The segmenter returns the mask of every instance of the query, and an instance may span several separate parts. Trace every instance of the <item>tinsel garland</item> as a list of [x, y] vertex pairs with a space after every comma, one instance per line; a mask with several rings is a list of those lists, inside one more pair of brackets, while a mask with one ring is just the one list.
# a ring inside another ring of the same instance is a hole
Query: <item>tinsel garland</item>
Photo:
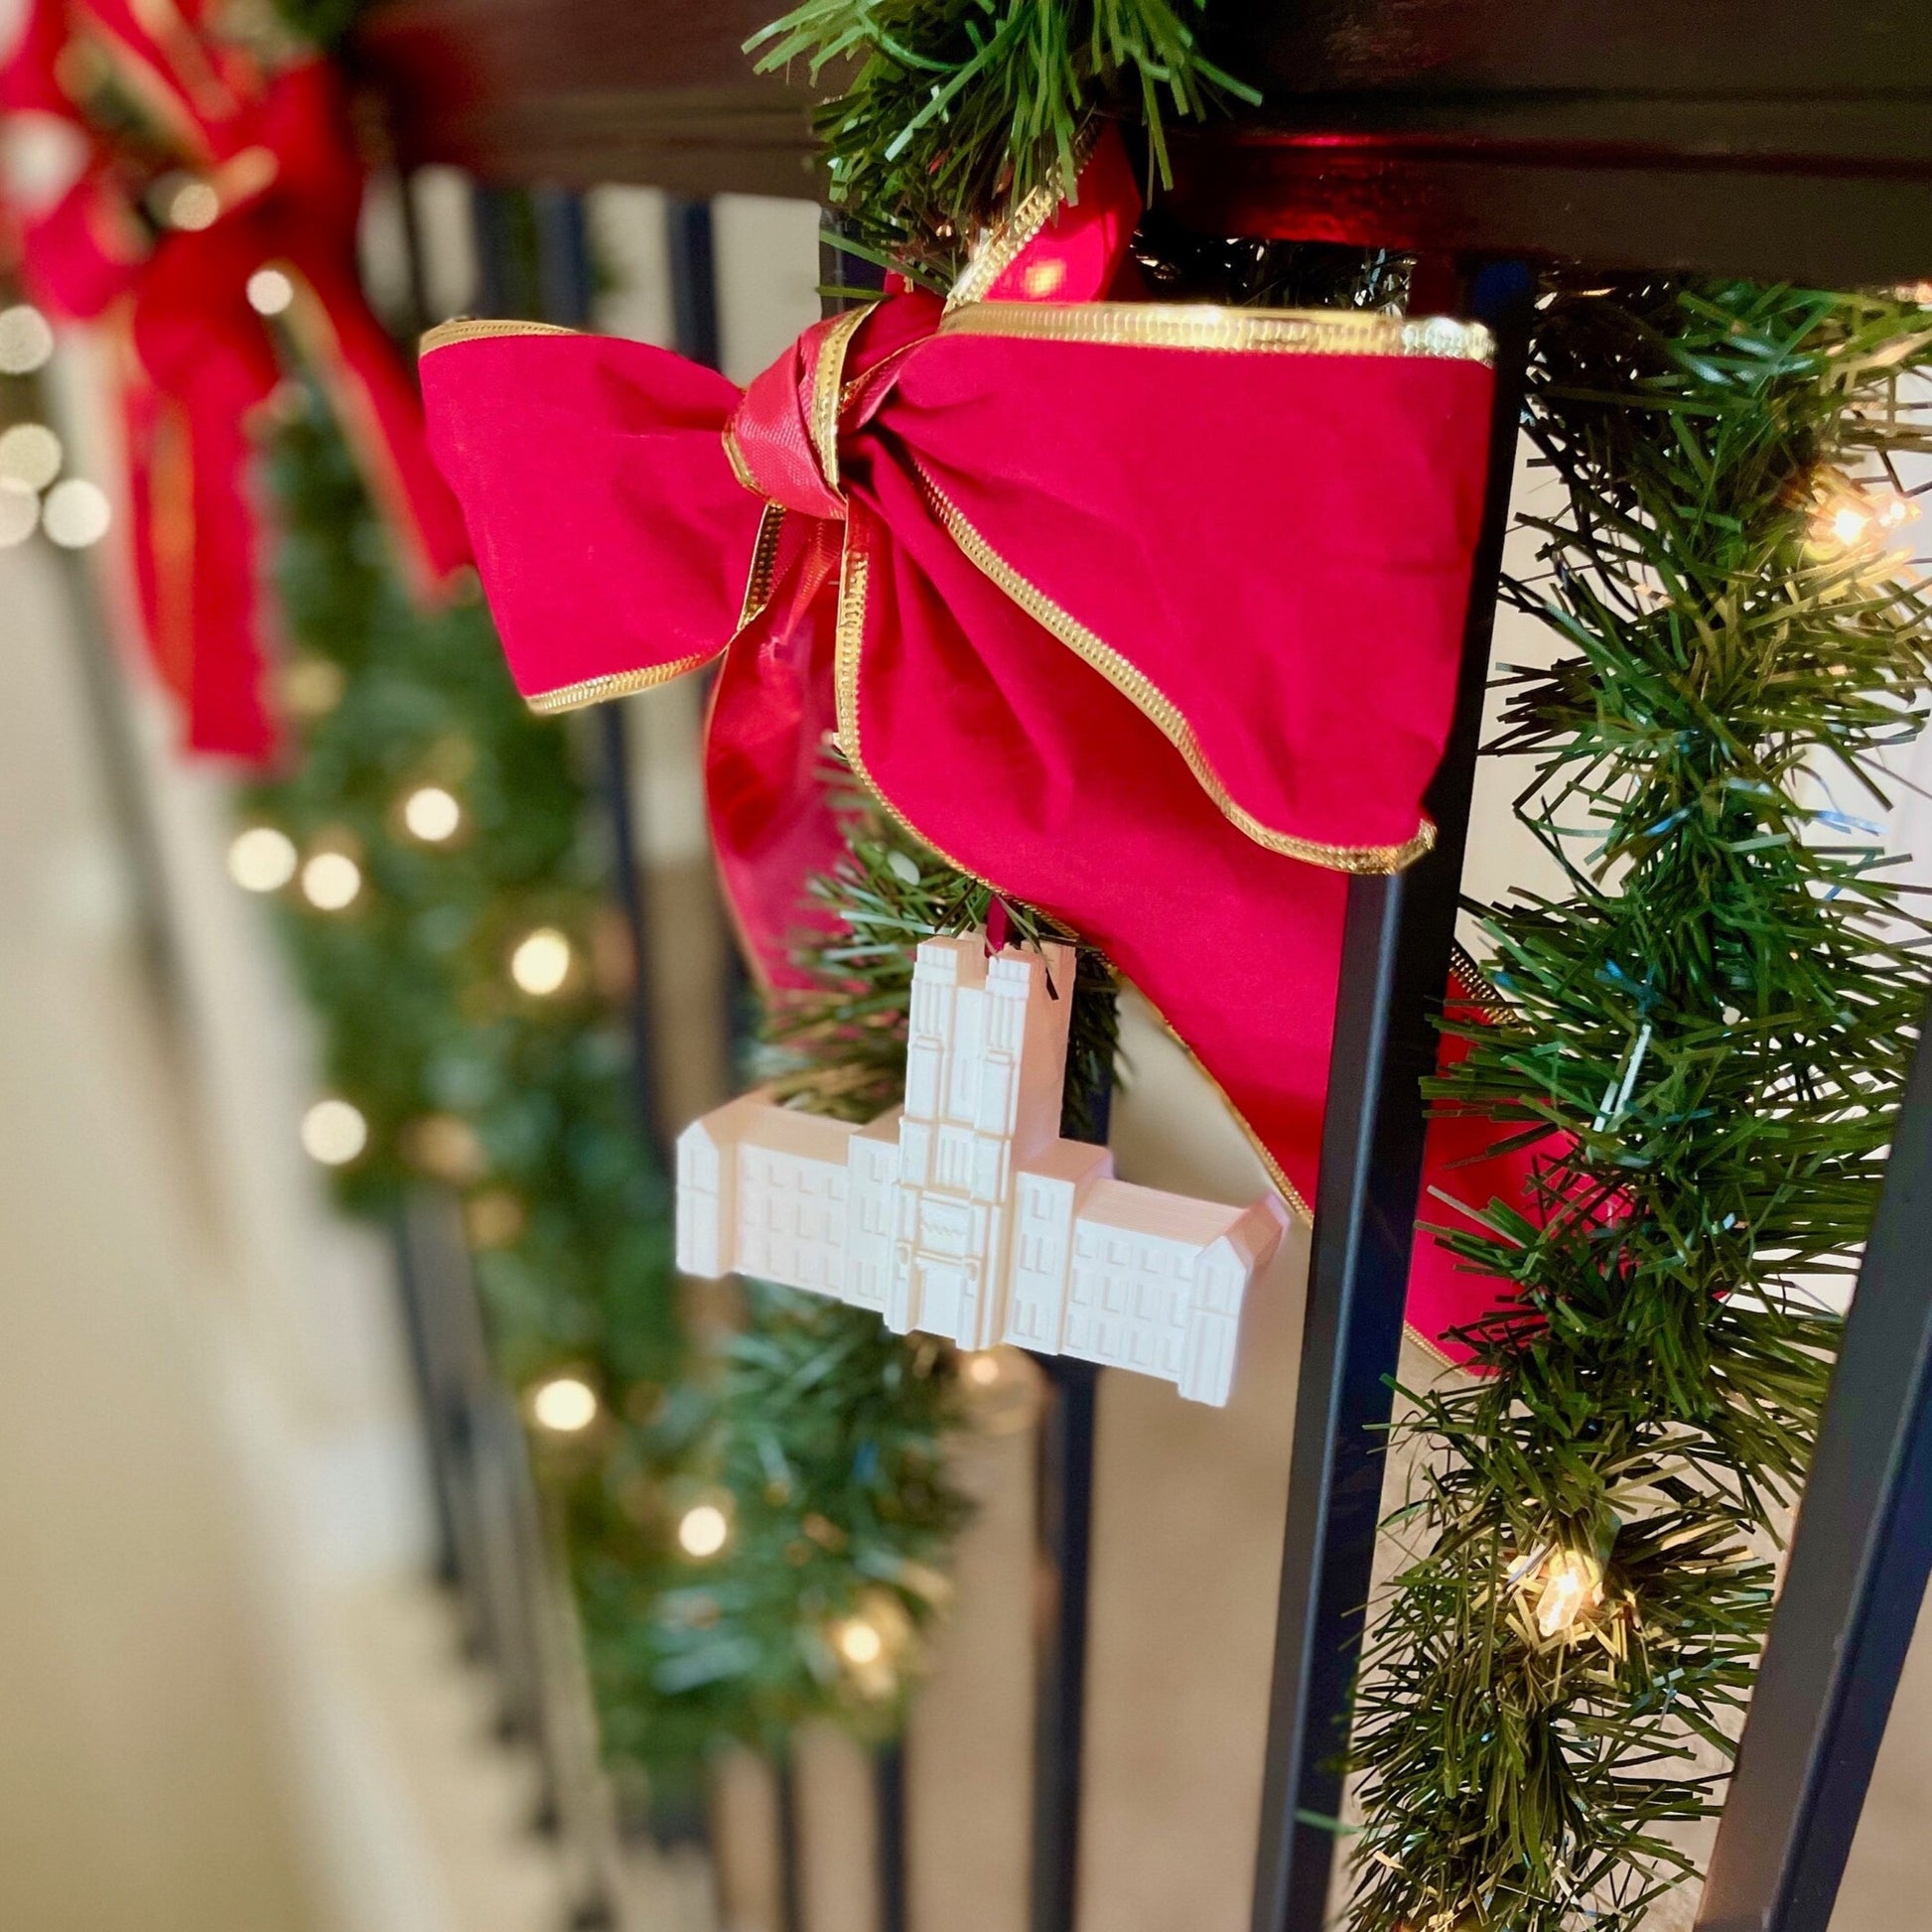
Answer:
[[1808, 1291], [1822, 1275], [1848, 1276], [1875, 1205], [1889, 1126], [1925, 998], [1924, 925], [1909, 913], [1880, 851], [1878, 750], [1910, 736], [1932, 653], [1932, 611], [1895, 547], [1906, 509], [1890, 460], [1926, 444], [1897, 385], [1932, 359], [1932, 316], [1890, 300], [1747, 285], [1644, 283], [1547, 299], [1533, 339], [1527, 433], [1565, 499], [1535, 530], [1543, 572], [1506, 592], [1556, 631], [1564, 651], [1548, 669], [1516, 671], [1498, 754], [1533, 760], [1517, 811], [1551, 859], [1562, 886], [1478, 909], [1500, 1005], [1492, 1024], [1451, 1019], [1469, 1054], [1434, 1087], [1441, 1107], [1483, 1115], [1539, 1146], [1543, 1164], [1533, 1209], [1430, 1203], [1465, 1263], [1508, 1284], [1507, 1306], [1469, 1332], [1479, 1377], [1416, 1395], [1397, 1436], [1419, 1470], [1390, 1532], [1421, 1554], [1396, 1577], [1366, 1656], [1354, 1740], [1368, 1825], [1356, 1843], [1357, 1932], [1620, 1932], [1697, 1865], [1683, 1829], [1713, 1814], [1772, 1604], [1774, 1534], [1803, 1479], [1839, 1324]]

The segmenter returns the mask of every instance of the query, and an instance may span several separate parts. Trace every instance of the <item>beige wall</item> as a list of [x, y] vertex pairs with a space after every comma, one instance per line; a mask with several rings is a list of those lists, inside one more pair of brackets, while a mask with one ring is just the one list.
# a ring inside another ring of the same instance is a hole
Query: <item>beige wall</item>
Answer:
[[213, 1277], [186, 1123], [128, 948], [124, 894], [97, 798], [50, 558], [36, 551], [1, 559], [11, 692], [0, 725], [0, 1923], [48, 1932], [268, 1932], [318, 1924], [291, 1819], [275, 1702], [246, 1546], [244, 1472], [232, 1465], [205, 1299]]

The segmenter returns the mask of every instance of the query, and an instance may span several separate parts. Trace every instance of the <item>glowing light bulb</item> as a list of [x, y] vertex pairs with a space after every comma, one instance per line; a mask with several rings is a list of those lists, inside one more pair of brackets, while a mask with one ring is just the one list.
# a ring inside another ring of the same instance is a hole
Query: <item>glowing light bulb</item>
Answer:
[[59, 436], [47, 425], [36, 422], [21, 422], [0, 433], [0, 476], [17, 482], [36, 491], [47, 488], [59, 475], [64, 461], [64, 450]]
[[26, 541], [39, 525], [41, 513], [40, 499], [37, 491], [16, 480], [0, 477], [0, 549], [13, 548]]
[[432, 1113], [411, 1121], [401, 1135], [404, 1154], [417, 1168], [458, 1187], [476, 1183], [488, 1171], [487, 1155], [473, 1127], [459, 1117], [445, 1113]]
[[55, 345], [53, 330], [43, 314], [31, 305], [21, 304], [0, 309], [0, 374], [22, 375], [34, 372], [50, 360]]
[[166, 220], [179, 231], [197, 232], [209, 228], [220, 215], [220, 201], [215, 189], [206, 182], [191, 179], [183, 182], [168, 196], [166, 203]]
[[679, 1521], [677, 1531], [678, 1542], [687, 1555], [702, 1560], [717, 1555], [724, 1547], [729, 1537], [730, 1525], [725, 1511], [713, 1503], [701, 1503], [686, 1511]]
[[465, 1231], [472, 1246], [481, 1250], [498, 1249], [513, 1244], [522, 1234], [526, 1217], [521, 1201], [507, 1189], [491, 1188], [476, 1195], [464, 1205]]
[[301, 869], [301, 889], [305, 897], [318, 909], [332, 911], [345, 909], [358, 897], [362, 885], [361, 868], [345, 854], [332, 851], [315, 854]]
[[56, 484], [45, 497], [41, 518], [48, 537], [59, 546], [74, 550], [90, 547], [104, 536], [112, 522], [112, 509], [108, 497], [96, 484], [82, 479], [70, 478]]
[[997, 1436], [1017, 1433], [1031, 1427], [1037, 1418], [1042, 1393], [1040, 1372], [1022, 1350], [1004, 1345], [963, 1353], [959, 1358], [959, 1376], [972, 1425], [980, 1433]]
[[876, 1663], [883, 1657], [885, 1646], [884, 1636], [872, 1622], [860, 1617], [845, 1619], [838, 1627], [835, 1640], [838, 1649], [847, 1662], [862, 1668]]
[[314, 721], [326, 716], [341, 701], [346, 686], [345, 675], [338, 664], [328, 658], [305, 656], [294, 659], [283, 669], [277, 681], [283, 706], [299, 720]]
[[547, 997], [559, 992], [569, 976], [573, 962], [573, 950], [567, 936], [557, 928], [545, 926], [531, 931], [515, 947], [510, 960], [510, 975], [519, 989], [534, 997]]
[[1827, 551], [1851, 552], [1863, 549], [1917, 516], [1919, 504], [1905, 493], [1874, 483], [1863, 484], [1843, 477], [1835, 477], [1822, 492], [1810, 526], [1813, 542]]
[[1592, 1555], [1578, 1550], [1559, 1550], [1548, 1559], [1541, 1572], [1542, 1586], [1535, 1607], [1536, 1626], [1543, 1638], [1554, 1639], [1569, 1635], [1577, 1624], [1599, 1607], [1603, 1599], [1603, 1571]]
[[542, 1427], [557, 1434], [576, 1434], [589, 1427], [599, 1412], [599, 1399], [588, 1383], [575, 1375], [558, 1375], [538, 1385], [530, 1400], [532, 1417]]
[[291, 278], [279, 268], [264, 267], [252, 273], [246, 284], [246, 298], [251, 308], [264, 317], [274, 317], [287, 311], [294, 301], [295, 289]]
[[277, 828], [257, 825], [238, 834], [229, 847], [226, 869], [234, 883], [251, 893], [272, 893], [286, 886], [295, 876], [298, 866], [298, 853], [293, 841]]
[[403, 800], [402, 815], [405, 827], [414, 838], [429, 844], [443, 843], [455, 835], [462, 823], [462, 806], [452, 793], [440, 786], [427, 785], [413, 791]]
[[353, 1161], [367, 1145], [368, 1131], [366, 1120], [358, 1108], [341, 1098], [329, 1098], [317, 1102], [305, 1114], [301, 1128], [302, 1146], [312, 1158], [326, 1166], [342, 1166]]

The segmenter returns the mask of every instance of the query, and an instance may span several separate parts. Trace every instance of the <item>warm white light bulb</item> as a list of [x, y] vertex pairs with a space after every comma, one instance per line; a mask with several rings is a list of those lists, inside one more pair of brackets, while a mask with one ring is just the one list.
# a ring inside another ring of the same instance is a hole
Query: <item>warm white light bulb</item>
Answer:
[[179, 230], [197, 232], [211, 227], [220, 214], [220, 201], [215, 189], [206, 182], [191, 179], [182, 183], [167, 200], [166, 217], [170, 225]]
[[963, 1372], [968, 1381], [981, 1387], [989, 1387], [1000, 1379], [1001, 1367], [997, 1354], [992, 1349], [970, 1353], [964, 1357]]
[[596, 1393], [584, 1380], [572, 1375], [559, 1375], [539, 1385], [531, 1397], [531, 1414], [540, 1426], [555, 1433], [570, 1434], [581, 1432], [595, 1420], [600, 1406]]
[[1595, 1610], [1603, 1600], [1603, 1572], [1593, 1556], [1578, 1550], [1559, 1550], [1543, 1567], [1543, 1581], [1535, 1611], [1538, 1630], [1545, 1639], [1568, 1635], [1579, 1621]]
[[326, 1166], [342, 1166], [353, 1161], [366, 1147], [368, 1136], [367, 1122], [361, 1112], [350, 1103], [338, 1097], [316, 1102], [305, 1114], [301, 1129], [302, 1145], [312, 1158]]
[[354, 860], [340, 852], [324, 852], [314, 855], [301, 870], [301, 889], [306, 898], [319, 909], [327, 911], [342, 910], [353, 902], [360, 893], [362, 882], [361, 870]]
[[298, 851], [292, 840], [278, 828], [257, 825], [238, 834], [231, 843], [226, 860], [229, 877], [244, 890], [257, 893], [272, 893], [286, 886], [294, 878], [298, 865]]
[[517, 987], [531, 996], [547, 997], [559, 991], [569, 976], [573, 957], [570, 941], [564, 933], [553, 927], [539, 927], [525, 936], [514, 949], [510, 962], [510, 974]]
[[70, 478], [56, 484], [45, 498], [42, 513], [43, 526], [52, 541], [66, 549], [88, 548], [104, 536], [111, 524], [112, 512], [108, 497], [96, 484], [82, 479]]
[[1830, 520], [1831, 533], [1840, 544], [1848, 548], [1858, 543], [1864, 534], [1869, 520], [1863, 511], [1851, 505], [1843, 505], [1832, 513]]
[[63, 446], [58, 435], [46, 425], [38, 422], [21, 422], [0, 433], [0, 478], [11, 479], [36, 491], [47, 488], [59, 476], [64, 460]]
[[252, 273], [246, 284], [246, 298], [251, 308], [264, 317], [273, 317], [284, 313], [293, 303], [295, 291], [291, 278], [279, 268], [264, 267]]
[[443, 786], [422, 786], [409, 794], [403, 803], [402, 814], [406, 828], [412, 836], [426, 843], [441, 843], [453, 837], [463, 823], [460, 802]]
[[863, 1618], [855, 1617], [846, 1620], [839, 1626], [836, 1638], [837, 1647], [848, 1662], [862, 1668], [878, 1662], [884, 1654], [885, 1644], [883, 1635], [873, 1623]]
[[31, 373], [43, 366], [52, 355], [55, 344], [53, 331], [44, 314], [30, 305], [21, 304], [0, 309], [0, 374], [21, 375]]
[[677, 1532], [679, 1544], [686, 1554], [698, 1560], [716, 1556], [724, 1547], [729, 1537], [729, 1520], [725, 1512], [715, 1504], [701, 1503], [686, 1511], [679, 1521]]

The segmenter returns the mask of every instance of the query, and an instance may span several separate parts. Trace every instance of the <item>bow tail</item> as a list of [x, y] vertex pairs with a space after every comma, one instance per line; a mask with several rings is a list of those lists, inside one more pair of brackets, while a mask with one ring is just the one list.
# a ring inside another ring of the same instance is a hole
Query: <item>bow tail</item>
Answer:
[[157, 673], [184, 706], [191, 748], [258, 762], [270, 756], [276, 739], [263, 695], [260, 524], [250, 494], [251, 449], [243, 416], [249, 399], [228, 394], [220, 382], [202, 383], [182, 397], [163, 393], [139, 369], [130, 375], [123, 400], [129, 458], [133, 555], [142, 620]]
[[[1063, 653], [922, 514], [912, 483], [883, 464], [875, 474], [884, 522], [855, 507], [833, 666], [842, 747], [889, 807], [959, 868], [1047, 912], [1097, 946], [1147, 998], [1230, 1104], [1283, 1194], [1306, 1220], [1313, 1203], [1337, 997], [1347, 877], [1263, 848], [1236, 829], [1197, 784], [1157, 728], [1128, 698], [1097, 676], [1068, 681]], [[1441, 1196], [1482, 1207], [1494, 1196], [1521, 1198], [1529, 1158], [1483, 1156], [1494, 1134], [1484, 1121], [1449, 1120], [1432, 1126], [1425, 1177], [1425, 1219], [1440, 1223], [1462, 1218]], [[1502, 1285], [1459, 1269], [1448, 1250], [1426, 1238], [1414, 1250], [1409, 1301], [1411, 1324], [1434, 1344], [1495, 1305]]]
[[372, 498], [394, 536], [406, 578], [419, 601], [432, 601], [446, 590], [453, 573], [470, 558], [461, 512], [431, 458], [417, 388], [350, 275], [334, 262], [298, 255], [291, 264], [298, 270], [297, 298], [288, 315], [308, 364], [323, 387]]

